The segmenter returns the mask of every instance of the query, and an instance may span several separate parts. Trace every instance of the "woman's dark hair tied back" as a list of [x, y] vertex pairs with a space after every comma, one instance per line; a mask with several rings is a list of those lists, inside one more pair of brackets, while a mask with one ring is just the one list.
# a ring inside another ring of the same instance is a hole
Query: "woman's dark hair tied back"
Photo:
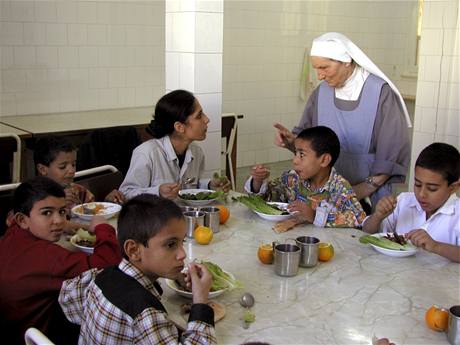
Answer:
[[195, 97], [191, 92], [184, 90], [175, 90], [161, 97], [157, 103], [155, 109], [154, 118], [151, 122], [148, 128], [148, 131], [153, 137], [159, 139], [174, 132], [174, 124], [177, 122], [186, 123], [187, 117], [193, 113], [195, 109]]

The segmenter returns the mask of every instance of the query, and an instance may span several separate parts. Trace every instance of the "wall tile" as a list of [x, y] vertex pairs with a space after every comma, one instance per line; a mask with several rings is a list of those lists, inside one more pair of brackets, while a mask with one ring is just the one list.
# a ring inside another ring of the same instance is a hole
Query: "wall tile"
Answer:
[[15, 66], [20, 67], [26, 68], [34, 66], [36, 64], [36, 60], [35, 47], [30, 47], [25, 46], [21, 47], [15, 47], [14, 50], [14, 60]]
[[195, 80], [195, 76], [197, 72], [195, 64], [196, 62], [196, 55], [191, 53], [179, 53], [179, 83], [178, 88], [182, 88], [186, 90], [189, 90], [193, 92], [204, 92], [201, 90], [197, 91], [196, 86], [197, 81]]
[[138, 104], [141, 106], [147, 106], [152, 104], [153, 94], [154, 96], [153, 88], [151, 87], [137, 87], [135, 90], [135, 94], [136, 104]]
[[91, 69], [89, 75], [89, 88], [92, 89], [103, 89], [108, 87], [108, 70], [106, 69], [94, 68], [96, 69]]
[[68, 44], [72, 46], [78, 46], [87, 45], [88, 43], [88, 34], [87, 25], [85, 24], [69, 24], [68, 27]]
[[126, 45], [127, 37], [126, 31], [126, 27], [123, 25], [109, 25], [108, 30], [108, 38], [107, 43], [111, 45]]
[[78, 1], [77, 6], [77, 19], [79, 23], [97, 23], [97, 6], [96, 2]]
[[57, 9], [57, 22], [64, 23], [76, 23], [77, 21], [77, 2], [75, 1], [57, 1], [56, 5]]
[[195, 96], [199, 101], [202, 107], [204, 113], [209, 117], [210, 121], [208, 125], [208, 132], [216, 132], [221, 130], [221, 118], [222, 110], [221, 106], [222, 102], [222, 93], [218, 93], [206, 94], [195, 93]]
[[14, 66], [14, 60], [13, 47], [2, 46], [2, 48], [0, 50], [1, 57], [0, 59], [1, 63], [1, 67], [7, 69], [5, 68], [10, 68]]
[[2, 42], [2, 46], [5, 45], [21, 45], [24, 43], [23, 32], [23, 23], [3, 22], [0, 25], [0, 42]]
[[92, 25], [88, 25], [87, 27], [88, 33], [88, 43], [89, 45], [93, 45], [102, 46], [107, 44], [108, 42], [107, 25], [103, 25], [96, 24]]
[[57, 9], [56, 2], [54, 1], [34, 1], [34, 5], [35, 19], [38, 22], [56, 22], [57, 18]]
[[62, 46], [67, 44], [67, 26], [64, 24], [46, 24], [46, 44], [49, 45], [58, 45]]
[[16, 97], [14, 93], [4, 93], [0, 94], [0, 115], [3, 116], [10, 116], [15, 115], [17, 114], [16, 105]]
[[96, 47], [79, 47], [78, 49], [79, 59], [79, 63], [80, 67], [93, 67], [98, 66], [98, 48]]
[[25, 23], [23, 24], [24, 36], [24, 44], [27, 45], [44, 45], [46, 41], [46, 25], [43, 23]]
[[223, 14], [215, 13], [196, 13], [196, 22], [195, 35], [196, 39], [195, 46], [195, 52], [200, 53], [221, 53], [223, 48]]
[[220, 170], [221, 166], [220, 165], [220, 149], [216, 149], [216, 143], [220, 143], [221, 139], [220, 131], [218, 132], [211, 132], [209, 131], [205, 140], [200, 142], [197, 142], [199, 146], [201, 146], [204, 152], [206, 152], [205, 163], [205, 170], [215, 171]]
[[78, 52], [78, 48], [76, 47], [62, 47], [58, 48], [58, 54], [59, 66], [62, 67], [76, 67], [79, 65]]
[[25, 90], [26, 86], [26, 73], [24, 70], [20, 70], [14, 69], [16, 70], [6, 70], [2, 71], [1, 77], [2, 85], [2, 90], [8, 93], [17, 92], [21, 92]]
[[113, 108], [117, 106], [117, 89], [99, 89], [99, 99], [98, 106], [102, 109], [108, 109]]
[[126, 73], [125, 69], [121, 68], [113, 68], [108, 70], [108, 86], [111, 88], [121, 88], [126, 86]]
[[11, 21], [26, 22], [31, 22], [35, 20], [34, 7], [34, 1], [11, 1], [10, 4], [11, 4], [9, 17]]
[[206, 93], [220, 91], [222, 86], [222, 54], [197, 54], [195, 57], [195, 92], [202, 93]]

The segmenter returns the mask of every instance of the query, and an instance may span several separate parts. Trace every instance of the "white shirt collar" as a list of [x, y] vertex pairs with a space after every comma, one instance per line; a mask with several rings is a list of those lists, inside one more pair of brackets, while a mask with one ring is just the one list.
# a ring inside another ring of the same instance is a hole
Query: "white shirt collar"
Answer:
[[354, 101], [358, 100], [360, 94], [366, 80], [370, 73], [359, 65], [355, 65], [354, 71], [345, 82], [343, 87], [339, 88], [335, 88], [335, 96], [339, 99], [350, 101]]
[[[162, 142], [165, 152], [166, 152], [168, 161], [172, 161], [178, 159], [178, 158], [171, 141], [169, 135], [167, 135], [160, 139]], [[184, 162], [188, 163], [193, 159], [193, 155], [190, 146], [190, 144], [186, 151]]]

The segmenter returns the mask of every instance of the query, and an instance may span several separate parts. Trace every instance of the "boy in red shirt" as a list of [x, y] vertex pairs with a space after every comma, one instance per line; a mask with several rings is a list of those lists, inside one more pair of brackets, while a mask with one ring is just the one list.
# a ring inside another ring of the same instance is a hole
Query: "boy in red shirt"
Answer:
[[120, 251], [113, 227], [105, 223], [103, 218], [95, 217], [89, 227], [89, 232], [95, 233], [97, 238], [93, 255], [88, 255], [82, 252], [72, 252], [56, 244], [62, 234], [66, 219], [66, 203], [64, 190], [57, 182], [45, 177], [37, 177], [19, 185], [14, 194], [14, 221], [0, 241], [0, 316], [1, 334], [8, 339], [5, 343], [12, 344], [24, 344], [24, 332], [30, 327], [36, 327], [56, 343], [68, 343], [76, 342], [78, 335], [78, 329], [68, 323], [58, 304], [58, 297], [62, 282], [92, 268], [102, 268], [119, 263], [121, 259]]

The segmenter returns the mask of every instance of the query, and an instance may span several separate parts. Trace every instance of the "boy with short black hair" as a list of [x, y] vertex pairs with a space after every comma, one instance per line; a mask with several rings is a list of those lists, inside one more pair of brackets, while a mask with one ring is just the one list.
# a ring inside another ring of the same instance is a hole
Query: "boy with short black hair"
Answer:
[[213, 309], [207, 305], [209, 292], [212, 281], [210, 273], [203, 265], [191, 262], [186, 279], [187, 285], [192, 288], [193, 301], [187, 329], [180, 335], [175, 325], [169, 320], [165, 309], [161, 302], [162, 290], [156, 280], [161, 277], [175, 280], [181, 278], [186, 255], [183, 246], [186, 230], [185, 222], [181, 210], [173, 201], [153, 195], [141, 194], [128, 201], [121, 210], [118, 222], [118, 237], [120, 245], [123, 249], [123, 260], [118, 266], [109, 268], [102, 271], [93, 270], [83, 273], [80, 277], [64, 282], [60, 294], [59, 301], [65, 314], [70, 321], [81, 325], [80, 338], [79, 343], [86, 344], [116, 343], [121, 344], [216, 344]]
[[316, 126], [304, 130], [295, 138], [295, 155], [293, 159], [293, 170], [284, 172], [280, 178], [268, 182], [269, 173], [268, 169], [260, 165], [253, 167], [250, 178], [246, 181], [245, 188], [246, 192], [261, 194], [266, 200], [288, 202], [289, 211], [298, 213], [296, 217], [277, 224], [274, 229], [279, 232], [285, 231], [299, 223], [306, 222], [320, 226], [333, 227], [358, 227], [366, 216], [350, 184], [340, 175], [336, 171], [333, 166], [340, 154], [340, 142], [333, 130], [324, 126]]
[[23, 343], [24, 335], [27, 328], [36, 327], [56, 343], [75, 343], [79, 332], [74, 332], [74, 340], [71, 332], [67, 332], [70, 328], [58, 304], [58, 296], [63, 281], [74, 277], [91, 268], [102, 268], [118, 263], [121, 259], [120, 252], [113, 227], [103, 223], [105, 219], [98, 217], [93, 219], [88, 231], [96, 234], [96, 242], [93, 255], [88, 255], [82, 252], [72, 252], [55, 243], [61, 238], [66, 220], [66, 207], [64, 190], [57, 182], [45, 177], [37, 177], [21, 184], [14, 193], [14, 207], [15, 221], [0, 240], [0, 313], [2, 317], [1, 332], [3, 339], [7, 343]]
[[460, 200], [455, 193], [460, 189], [460, 153], [455, 147], [444, 143], [433, 143], [422, 150], [415, 164], [414, 192], [401, 193], [397, 198], [391, 196], [382, 198], [378, 203], [375, 212], [363, 223], [363, 230], [369, 233], [374, 233], [380, 230], [384, 232], [394, 232], [405, 235], [413, 244], [426, 250], [437, 254], [456, 262], [460, 262]]
[[[67, 206], [69, 210], [74, 206], [80, 204], [94, 201], [94, 195], [84, 187], [78, 184], [73, 182], [76, 170], [76, 160], [77, 150], [65, 137], [59, 136], [48, 136], [39, 139], [35, 144], [34, 153], [34, 162], [36, 169], [37, 175], [42, 176], [46, 176], [54, 180], [60, 184], [65, 188]], [[123, 196], [118, 190], [114, 190], [105, 197], [106, 201], [121, 203], [125, 200]]]

